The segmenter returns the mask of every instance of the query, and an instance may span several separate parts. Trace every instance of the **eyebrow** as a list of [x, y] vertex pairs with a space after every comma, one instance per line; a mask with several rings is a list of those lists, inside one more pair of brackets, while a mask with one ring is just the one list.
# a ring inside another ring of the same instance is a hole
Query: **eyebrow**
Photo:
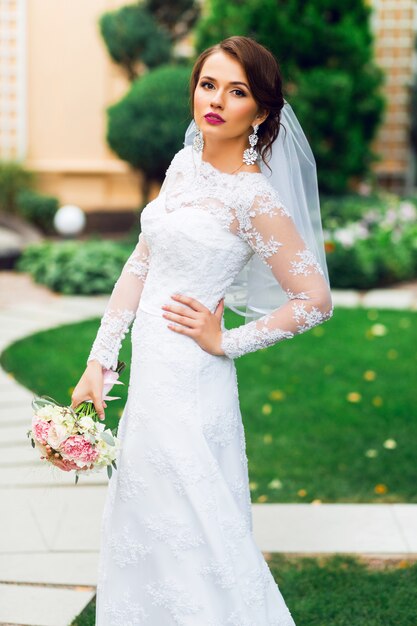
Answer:
[[[249, 89], [249, 86], [245, 83], [241, 81], [231, 81], [227, 84], [235, 85], [239, 85], [237, 84], [243, 85]], [[205, 78], [210, 80], [213, 81], [217, 82], [215, 78], [208, 76], [204, 76], [200, 78], [202, 79]]]

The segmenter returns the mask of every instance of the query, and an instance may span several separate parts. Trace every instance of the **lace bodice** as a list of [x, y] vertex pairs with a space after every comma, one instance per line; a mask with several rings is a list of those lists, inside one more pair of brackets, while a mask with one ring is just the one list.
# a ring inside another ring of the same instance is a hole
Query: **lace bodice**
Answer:
[[330, 290], [319, 263], [298, 232], [291, 217], [274, 189], [263, 174], [244, 171], [234, 175], [221, 172], [205, 160], [188, 145], [175, 154], [168, 169], [158, 197], [147, 204], [141, 215], [141, 232], [136, 248], [126, 263], [114, 288], [88, 359], [96, 359], [105, 367], [115, 369], [122, 340], [135, 317], [138, 307], [150, 313], [162, 316], [161, 305], [173, 302], [170, 297], [173, 292], [193, 296], [213, 312], [238, 273], [255, 253], [269, 266], [288, 296], [288, 301], [271, 313], [234, 329], [226, 329], [222, 320], [222, 349], [227, 357], [235, 358], [299, 334], [330, 318], [333, 312]]

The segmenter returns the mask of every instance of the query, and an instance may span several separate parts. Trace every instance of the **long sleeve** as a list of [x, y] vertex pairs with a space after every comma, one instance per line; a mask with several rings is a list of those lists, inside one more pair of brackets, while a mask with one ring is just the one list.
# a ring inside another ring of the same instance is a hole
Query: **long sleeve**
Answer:
[[330, 318], [334, 314], [330, 290], [322, 269], [313, 253], [299, 233], [289, 213], [277, 196], [273, 202], [264, 194], [258, 192], [250, 209], [240, 216], [238, 234], [249, 244], [252, 249], [271, 269], [274, 276], [288, 296], [288, 301], [270, 313], [239, 327], [223, 330], [221, 347], [227, 357], [236, 358], [242, 355], [271, 345], [308, 330]]
[[108, 369], [116, 369], [119, 351], [123, 340], [136, 314], [149, 266], [149, 250], [143, 234], [140, 233], [136, 247], [126, 262], [118, 279], [115, 284], [90, 353], [87, 361], [96, 360], [100, 362], [102, 366]]

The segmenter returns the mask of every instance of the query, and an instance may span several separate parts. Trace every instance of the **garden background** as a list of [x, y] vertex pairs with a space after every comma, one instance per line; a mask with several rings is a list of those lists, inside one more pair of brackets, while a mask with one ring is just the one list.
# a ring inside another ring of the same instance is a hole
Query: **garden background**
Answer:
[[[237, 366], [257, 536], [297, 624], [336, 626], [416, 625], [417, 485], [415, 463], [416, 424], [417, 144], [417, 5], [411, 0], [352, 1], [298, 0], [171, 2], [152, 0], [136, 3], [109, 1], [29, 3], [17, 0], [1, 3], [0, 20], [5, 43], [0, 53], [0, 258], [1, 374], [0, 383], [1, 434], [0, 484], [8, 512], [3, 518], [0, 572], [0, 623], [93, 625], [98, 523], [107, 481], [106, 474], [79, 486], [42, 465], [25, 435], [31, 419], [30, 400], [34, 393], [50, 395], [65, 404], [82, 371], [108, 296], [139, 235], [141, 210], [157, 193], [173, 154], [180, 149], [189, 120], [188, 83], [193, 60], [202, 49], [232, 34], [249, 35], [274, 52], [283, 70], [285, 96], [301, 121], [316, 157], [328, 267], [336, 306], [332, 320], [310, 332], [237, 360]], [[89, 512], [88, 539], [81, 539], [79, 521], [67, 519], [77, 505]], [[126, 393], [106, 411], [108, 426], [116, 431]], [[236, 315], [226, 309], [226, 327], [241, 323]], [[123, 344], [121, 358], [130, 363], [129, 340]], [[67, 564], [67, 574], [58, 573], [58, 562]]]

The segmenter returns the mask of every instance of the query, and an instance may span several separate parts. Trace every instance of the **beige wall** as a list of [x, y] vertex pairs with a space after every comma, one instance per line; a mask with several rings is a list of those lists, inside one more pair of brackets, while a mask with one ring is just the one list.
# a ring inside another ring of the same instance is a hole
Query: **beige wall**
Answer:
[[[106, 143], [106, 107], [120, 99], [130, 86], [121, 69], [111, 61], [98, 30], [98, 18], [103, 12], [126, 4], [128, 0], [2, 0], [0, 22], [3, 44], [0, 48], [0, 158], [18, 158], [38, 174], [38, 190], [58, 196], [61, 203], [75, 203], [87, 211], [128, 209], [137, 207], [141, 200], [141, 177], [111, 152]], [[374, 7], [373, 27], [377, 37], [376, 48], [377, 61], [389, 75], [385, 89], [389, 102], [387, 116], [373, 147], [384, 156], [375, 168], [382, 180], [389, 184], [391, 179], [401, 185], [410, 180], [413, 166], [408, 140], [409, 124], [409, 88], [416, 63], [413, 42], [417, 29], [417, 3], [413, 0], [368, 0]], [[183, 43], [190, 48], [192, 36]]]
[[104, 11], [125, 4], [125, 0], [27, 0], [27, 46], [29, 53], [27, 59], [28, 102], [27, 107], [28, 124], [26, 164], [40, 173], [40, 182], [44, 191], [58, 193], [62, 202], [72, 202], [87, 210], [137, 207], [140, 199], [138, 175], [112, 153], [106, 143], [106, 106], [120, 99], [130, 86], [118, 66], [111, 62], [99, 33], [97, 20]]

